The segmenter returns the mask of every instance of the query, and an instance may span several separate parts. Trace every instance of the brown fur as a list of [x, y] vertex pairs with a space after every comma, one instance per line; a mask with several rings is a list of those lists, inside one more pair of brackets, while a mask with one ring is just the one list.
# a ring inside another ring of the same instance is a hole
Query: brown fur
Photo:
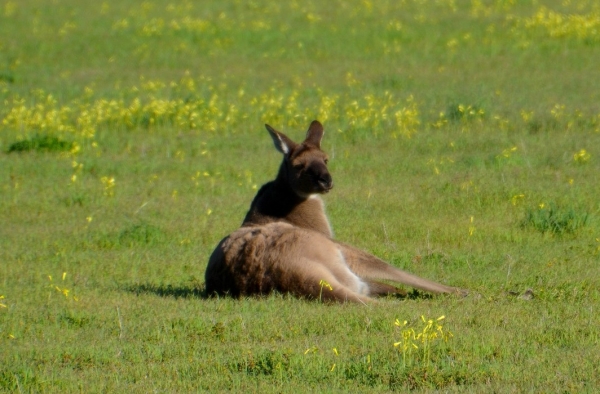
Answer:
[[277, 221], [283, 221], [302, 228], [314, 230], [330, 237], [332, 233], [330, 225], [324, 211], [322, 200], [318, 197], [317, 193], [327, 193], [333, 186], [333, 181], [327, 169], [328, 156], [319, 148], [324, 129], [318, 121], [313, 121], [307, 133], [307, 137], [303, 143], [297, 144], [281, 133], [266, 125], [276, 147], [285, 156], [275, 180], [263, 185], [252, 202], [250, 209], [245, 218], [242, 226], [260, 225]]
[[[276, 179], [264, 185], [256, 195], [240, 229], [223, 239], [211, 255], [205, 276], [207, 293], [237, 296], [257, 294], [267, 294], [273, 291], [288, 292], [300, 297], [318, 298], [334, 301], [368, 302], [375, 296], [403, 292], [393, 286], [378, 280], [390, 280], [434, 293], [464, 293], [460, 289], [440, 284], [399, 270], [376, 257], [354, 247], [335, 241], [321, 199], [316, 195], [326, 193], [334, 186], [327, 168], [327, 155], [319, 148], [324, 129], [318, 121], [312, 121], [305, 140], [300, 144], [295, 143], [283, 134], [266, 125], [276, 148], [285, 155]], [[331, 289], [321, 281], [331, 285]]]

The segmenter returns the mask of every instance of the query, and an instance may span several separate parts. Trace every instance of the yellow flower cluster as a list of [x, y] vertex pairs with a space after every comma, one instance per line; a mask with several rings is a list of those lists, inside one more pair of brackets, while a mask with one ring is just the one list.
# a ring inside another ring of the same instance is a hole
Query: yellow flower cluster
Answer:
[[261, 121], [291, 127], [300, 126], [315, 118], [324, 122], [333, 120], [338, 121], [348, 129], [367, 129], [374, 134], [388, 131], [393, 137], [413, 135], [421, 123], [417, 104], [411, 95], [407, 100], [398, 100], [389, 92], [370, 94], [358, 99], [354, 96], [327, 95], [319, 90], [315, 98], [314, 92], [293, 90], [282, 94], [273, 89], [250, 98], [241, 87], [232, 93], [224, 85], [214, 86], [208, 79], [194, 80], [187, 75], [178, 82], [142, 81], [140, 86], [121, 90], [122, 95], [129, 98], [111, 99], [95, 98], [91, 88], [87, 88], [82, 95], [65, 104], [59, 104], [53, 95], [40, 90], [35, 92], [30, 100], [18, 96], [4, 100], [5, 109], [0, 111], [1, 127], [13, 132], [17, 141], [35, 134], [48, 134], [78, 142], [75, 149], [95, 144], [94, 137], [99, 129], [123, 129], [169, 127], [177, 129], [211, 131], [226, 128], [234, 130], [248, 118], [249, 114], [257, 114]]
[[[222, 12], [218, 17], [210, 20], [186, 16], [178, 18], [166, 19], [162, 17], [144, 18], [122, 18], [115, 21], [112, 26], [113, 31], [136, 31], [140, 36], [149, 37], [156, 37], [166, 35], [173, 35], [178, 34], [202, 36], [205, 38], [214, 38], [217, 32], [228, 31], [235, 29], [243, 29], [246, 31], [265, 31], [270, 30], [274, 27], [271, 22], [267, 20], [245, 20], [229, 18]], [[278, 29], [285, 29], [282, 25]]]
[[[52, 275], [48, 275], [49, 283], [50, 281], [49, 287], [54, 290], [61, 294], [66, 298], [68, 299], [71, 293], [71, 290], [65, 287], [64, 284], [66, 279], [67, 273], [63, 271], [62, 276], [62, 282], [61, 286], [56, 285], [53, 281]], [[76, 302], [79, 301], [78, 297], [71, 295], [72, 299]]]
[[514, 147], [507, 148], [503, 150], [501, 154], [497, 155], [496, 154], [496, 159], [507, 159], [511, 157], [513, 153], [517, 151], [518, 149], [518, 147], [516, 146], [512, 146]]
[[57, 101], [51, 94], [46, 95], [44, 91], [39, 90], [33, 93], [36, 101], [34, 105], [27, 105], [25, 98], [16, 97], [9, 101], [5, 101], [5, 107], [10, 108], [8, 112], [4, 117], [2, 121], [3, 126], [17, 130], [32, 130], [42, 132], [49, 132], [56, 135], [62, 135], [75, 132], [75, 124], [71, 120], [73, 113], [73, 108], [62, 106], [58, 106]]
[[319, 300], [322, 300], [322, 296], [323, 288], [325, 288], [329, 290], [329, 291], [333, 291], [333, 289], [331, 285], [326, 281], [324, 280], [320, 280], [319, 284], [320, 286]]
[[108, 197], [114, 197], [115, 179], [114, 177], [102, 176], [100, 180], [104, 187], [104, 195]]
[[581, 149], [580, 151], [576, 152], [573, 156], [574, 161], [577, 163], [581, 164], [586, 163], [590, 160], [591, 156], [585, 149]]
[[418, 107], [413, 97], [411, 96], [403, 102], [397, 101], [390, 92], [386, 91], [380, 96], [374, 94], [370, 94], [364, 97], [362, 101], [355, 100], [343, 105], [343, 111], [339, 111], [335, 113], [336, 120], [342, 120], [348, 124], [351, 128], [364, 128], [371, 129], [372, 134], [377, 134], [382, 128], [390, 131], [393, 138], [400, 136], [404, 136], [409, 138], [417, 131], [417, 127], [421, 124]]
[[[0, 129], [7, 140], [20, 141], [40, 134], [49, 135], [66, 140], [72, 144], [69, 156], [74, 156], [85, 150], [99, 148], [95, 138], [99, 130], [120, 131], [125, 129], [170, 130], [196, 130], [207, 133], [225, 129], [235, 132], [249, 122], [256, 123], [263, 122], [287, 128], [301, 127], [314, 119], [337, 124], [340, 132], [358, 132], [384, 136], [410, 138], [422, 128], [421, 111], [413, 95], [397, 98], [389, 91], [357, 95], [355, 87], [360, 83], [351, 74], [347, 75], [348, 90], [335, 94], [327, 94], [320, 90], [303, 87], [300, 81], [294, 89], [277, 87], [251, 95], [247, 93], [244, 86], [232, 88], [223, 83], [215, 84], [209, 77], [192, 78], [187, 72], [180, 80], [169, 82], [142, 78], [138, 85], [118, 89], [119, 98], [98, 97], [92, 88], [88, 87], [70, 101], [60, 103], [53, 94], [40, 90], [33, 91], [26, 97], [6, 94], [0, 109]], [[489, 116], [479, 107], [460, 103], [439, 114], [438, 120], [429, 123], [424, 127], [443, 128], [458, 122], [465, 123], [495, 121], [500, 128], [508, 129], [509, 120], [495, 115]], [[569, 129], [585, 120], [580, 110], [569, 111], [563, 104], [556, 104], [549, 113], [558, 122], [557, 126]], [[525, 123], [532, 122], [534, 113], [523, 109], [520, 116]], [[600, 114], [587, 120], [600, 131]], [[184, 156], [180, 154], [176, 157], [183, 161]], [[506, 158], [512, 152], [503, 152]]]
[[[441, 340], [447, 342], [453, 335], [450, 331], [444, 330], [442, 322], [446, 316], [441, 316], [436, 319], [426, 319], [422, 314], [421, 319], [424, 328], [417, 332], [413, 327], [408, 327], [408, 321], [401, 322], [396, 318], [394, 325], [401, 330], [401, 340], [394, 343], [394, 346], [402, 352], [404, 367], [413, 363], [412, 358], [421, 357], [421, 362], [423, 367], [429, 367], [431, 356], [431, 348], [435, 342]], [[420, 352], [416, 352], [420, 349]]]
[[544, 29], [549, 36], [553, 38], [558, 38], [569, 37], [584, 40], [591, 40], [596, 41], [600, 40], [600, 11], [596, 10], [586, 14], [569, 14], [569, 15], [554, 11], [542, 6], [532, 17], [523, 19], [521, 24], [527, 29], [533, 29], [540, 28]]

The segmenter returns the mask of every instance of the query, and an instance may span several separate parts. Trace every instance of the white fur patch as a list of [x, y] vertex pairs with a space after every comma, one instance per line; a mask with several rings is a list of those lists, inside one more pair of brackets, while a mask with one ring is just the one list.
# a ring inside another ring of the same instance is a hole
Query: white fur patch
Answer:
[[346, 279], [348, 279], [352, 282], [346, 285], [356, 292], [362, 295], [369, 295], [369, 289], [368, 285], [349, 268], [346, 262], [342, 252], [338, 248], [338, 253], [340, 261], [343, 265], [344, 270], [346, 275]]
[[280, 147], [282, 151], [282, 153], [287, 155], [289, 152], [289, 148], [286, 143], [285, 143], [282, 139], [279, 135], [277, 136], [280, 142]]

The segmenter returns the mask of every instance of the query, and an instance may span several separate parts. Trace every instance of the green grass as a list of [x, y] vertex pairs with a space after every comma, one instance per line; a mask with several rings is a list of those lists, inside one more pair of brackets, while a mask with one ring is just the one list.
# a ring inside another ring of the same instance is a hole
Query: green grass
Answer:
[[[156, 0], [152, 2], [0, 1], [0, 297], [0, 392], [225, 392], [389, 392], [594, 392], [598, 390], [600, 273], [600, 85], [600, 8], [592, 1], [412, 1], [256, 2], [226, 1], [202, 4]], [[220, 239], [239, 226], [258, 187], [275, 176], [280, 159], [262, 125], [268, 123], [299, 141], [313, 118], [323, 121], [326, 131], [323, 147], [329, 154], [335, 189], [324, 198], [336, 236], [418, 275], [471, 290], [465, 299], [412, 293], [407, 299], [385, 299], [373, 306], [327, 305], [282, 295], [237, 300], [204, 298], [204, 273], [209, 255]], [[429, 357], [420, 348], [404, 358], [397, 344], [406, 329], [423, 330], [422, 316], [432, 320], [444, 315], [443, 328], [454, 337], [431, 342]]]

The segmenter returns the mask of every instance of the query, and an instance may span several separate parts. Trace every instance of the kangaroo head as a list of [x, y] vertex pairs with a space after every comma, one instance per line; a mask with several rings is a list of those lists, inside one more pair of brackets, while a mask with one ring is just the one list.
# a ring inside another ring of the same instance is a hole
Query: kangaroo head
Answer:
[[307, 132], [305, 140], [301, 143], [296, 143], [284, 134], [274, 129], [269, 125], [265, 125], [274, 142], [276, 149], [284, 155], [283, 160], [278, 178], [282, 178], [298, 196], [305, 198], [313, 194], [329, 192], [333, 186], [332, 178], [327, 168], [328, 157], [320, 148], [321, 140], [324, 133], [323, 127], [320, 122], [315, 120], [311, 124]]

